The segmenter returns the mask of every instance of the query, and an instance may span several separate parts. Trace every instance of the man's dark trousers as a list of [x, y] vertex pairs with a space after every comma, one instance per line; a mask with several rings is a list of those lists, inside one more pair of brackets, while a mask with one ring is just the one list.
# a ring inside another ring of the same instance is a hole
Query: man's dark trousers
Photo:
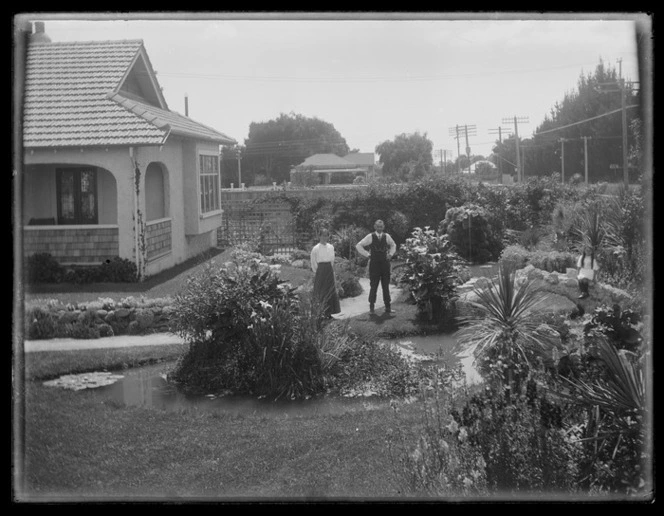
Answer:
[[376, 300], [378, 286], [379, 282], [382, 286], [383, 300], [386, 308], [390, 308], [391, 304], [391, 299], [389, 291], [389, 287], [391, 268], [389, 260], [385, 259], [379, 259], [371, 258], [369, 265], [370, 286], [369, 301], [370, 305], [374, 305]]

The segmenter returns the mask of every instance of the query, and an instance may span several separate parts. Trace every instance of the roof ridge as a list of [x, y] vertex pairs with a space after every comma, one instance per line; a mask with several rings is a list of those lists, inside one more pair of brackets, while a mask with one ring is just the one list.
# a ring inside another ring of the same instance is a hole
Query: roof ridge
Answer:
[[142, 39], [123, 39], [119, 40], [99, 40], [77, 41], [69, 41], [47, 42], [39, 42], [35, 44], [42, 46], [53, 46], [76, 45], [91, 45], [96, 44], [119, 43], [137, 43], [143, 45], [145, 41]]

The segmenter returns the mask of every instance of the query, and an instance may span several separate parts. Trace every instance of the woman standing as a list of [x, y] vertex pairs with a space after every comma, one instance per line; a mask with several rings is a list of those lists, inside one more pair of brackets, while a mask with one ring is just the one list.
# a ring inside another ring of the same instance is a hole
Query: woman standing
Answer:
[[315, 274], [313, 293], [314, 298], [323, 305], [323, 312], [326, 317], [331, 318], [332, 314], [341, 313], [339, 300], [336, 288], [333, 266], [335, 256], [334, 247], [328, 243], [329, 233], [328, 229], [321, 229], [319, 237], [319, 243], [314, 246], [311, 252], [310, 261], [312, 270]]
[[594, 250], [589, 246], [585, 246], [583, 252], [577, 261], [578, 276], [577, 275], [580, 292], [579, 299], [583, 299], [589, 297], [589, 284], [595, 280], [595, 273], [599, 270], [599, 266], [595, 257]]

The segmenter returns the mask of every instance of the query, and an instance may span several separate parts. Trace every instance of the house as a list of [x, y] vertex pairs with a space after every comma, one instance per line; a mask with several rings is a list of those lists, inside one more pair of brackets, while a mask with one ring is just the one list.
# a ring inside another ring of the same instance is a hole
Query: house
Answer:
[[367, 153], [362, 153], [358, 152], [348, 154], [342, 158], [358, 167], [366, 167], [367, 171], [366, 176], [367, 179], [375, 178], [378, 171], [375, 160], [375, 155], [373, 152]]
[[470, 165], [470, 174], [475, 174], [479, 169], [480, 173], [483, 169], [485, 173], [497, 171], [497, 166], [493, 162], [486, 160], [478, 160]]
[[[320, 184], [352, 182], [355, 177], [361, 176], [368, 180], [370, 170], [373, 171], [375, 164], [372, 153], [358, 153], [350, 154], [343, 158], [331, 153], [324, 153], [311, 155], [305, 161], [291, 169], [291, 182], [295, 174], [299, 172], [309, 171], [316, 175], [320, 175]], [[371, 155], [371, 161], [370, 165], [366, 154]]]
[[98, 264], [117, 255], [135, 262], [140, 276], [145, 277], [171, 267], [216, 245], [216, 233], [221, 221], [219, 146], [237, 143], [233, 138], [169, 109], [142, 40], [71, 42], [51, 42], [44, 32], [44, 24], [37, 21], [27, 49], [24, 89], [22, 210], [24, 257], [46, 251], [63, 264]]

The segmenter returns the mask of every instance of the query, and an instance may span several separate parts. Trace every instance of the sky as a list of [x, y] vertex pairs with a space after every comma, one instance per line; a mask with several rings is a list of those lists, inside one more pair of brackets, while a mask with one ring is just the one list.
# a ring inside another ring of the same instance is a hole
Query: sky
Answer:
[[[244, 143], [251, 122], [264, 122], [292, 112], [324, 120], [334, 125], [352, 148], [371, 153], [379, 143], [403, 133], [425, 133], [433, 143], [435, 161], [439, 161], [443, 149], [446, 159], [457, 157], [457, 142], [449, 133], [458, 126], [469, 125], [471, 154], [488, 156], [497, 137], [490, 130], [514, 130], [514, 125], [502, 122], [515, 116], [528, 120], [517, 127], [521, 137], [529, 137], [556, 103], [576, 88], [580, 74], [593, 72], [600, 59], [617, 69], [620, 58], [625, 79], [639, 80], [635, 38], [637, 14], [501, 14], [387, 13], [338, 15], [319, 13], [234, 14], [221, 13], [139, 13], [127, 15], [70, 13], [45, 14], [31, 13], [32, 19], [45, 21], [45, 30], [52, 42], [131, 39], [142, 39], [170, 109], [184, 114], [184, 96], [188, 96], [189, 116]], [[459, 148], [465, 155], [465, 139]]]

